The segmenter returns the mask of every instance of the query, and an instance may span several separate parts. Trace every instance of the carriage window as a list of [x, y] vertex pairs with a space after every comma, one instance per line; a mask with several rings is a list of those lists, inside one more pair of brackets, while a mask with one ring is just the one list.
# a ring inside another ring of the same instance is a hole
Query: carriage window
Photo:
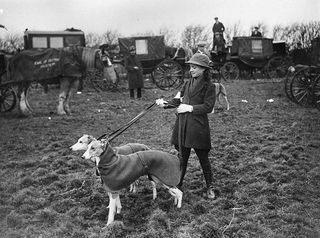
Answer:
[[49, 47], [47, 45], [47, 37], [33, 37], [32, 40], [32, 47], [35, 48], [45, 48]]
[[262, 41], [260, 40], [252, 40], [252, 53], [262, 53]]
[[135, 43], [136, 47], [135, 45], [136, 49], [136, 54], [148, 54], [148, 41], [146, 40], [136, 40]]
[[63, 46], [63, 38], [61, 37], [50, 37], [50, 47], [53, 48], [62, 48]]

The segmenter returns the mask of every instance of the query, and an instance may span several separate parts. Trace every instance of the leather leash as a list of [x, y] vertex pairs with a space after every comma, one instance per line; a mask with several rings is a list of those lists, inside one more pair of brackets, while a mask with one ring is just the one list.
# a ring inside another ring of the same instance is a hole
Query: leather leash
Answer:
[[141, 112], [135, 117], [128, 122], [128, 123], [121, 127], [116, 130], [110, 134], [109, 135], [105, 134], [101, 135], [98, 139], [99, 140], [104, 139], [102, 138], [108, 137], [108, 141], [111, 141], [117, 137], [121, 134], [136, 122], [142, 117], [156, 105], [156, 103], [154, 103], [150, 105], [145, 109]]

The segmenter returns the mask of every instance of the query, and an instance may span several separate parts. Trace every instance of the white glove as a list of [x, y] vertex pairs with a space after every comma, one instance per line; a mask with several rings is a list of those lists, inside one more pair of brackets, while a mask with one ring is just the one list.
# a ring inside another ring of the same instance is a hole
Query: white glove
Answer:
[[138, 69], [140, 68], [136, 66], [132, 67], [137, 70]]
[[177, 112], [180, 113], [192, 112], [193, 110], [193, 106], [186, 104], [180, 104], [178, 108], [177, 107]]
[[156, 100], [156, 104], [161, 107], [164, 107], [167, 103], [168, 105], [168, 102], [164, 100], [162, 99], [164, 98], [161, 98]]

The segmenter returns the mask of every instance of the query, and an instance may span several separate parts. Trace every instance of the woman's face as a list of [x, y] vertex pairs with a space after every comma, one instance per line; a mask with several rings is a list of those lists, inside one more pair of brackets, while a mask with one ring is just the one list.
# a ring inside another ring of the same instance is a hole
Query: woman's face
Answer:
[[190, 73], [193, 78], [195, 78], [203, 74], [203, 73], [205, 69], [205, 68], [192, 64], [190, 64]]

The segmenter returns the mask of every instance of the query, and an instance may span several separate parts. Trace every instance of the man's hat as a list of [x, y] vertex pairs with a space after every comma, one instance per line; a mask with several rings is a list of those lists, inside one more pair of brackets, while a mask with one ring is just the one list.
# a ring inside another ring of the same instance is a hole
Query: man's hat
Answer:
[[204, 47], [208, 44], [204, 41], [199, 41], [197, 45], [197, 46], [202, 47]]
[[259, 27], [257, 26], [255, 26], [254, 29], [259, 29]]
[[219, 18], [217, 17], [213, 18], [216, 20]]
[[129, 49], [130, 53], [132, 51], [134, 51], [136, 50], [135, 46], [130, 46]]
[[195, 53], [191, 58], [190, 60], [185, 63], [190, 64], [192, 64], [200, 66], [206, 68], [210, 68], [209, 64], [210, 60], [208, 56], [204, 54], [199, 53]]

